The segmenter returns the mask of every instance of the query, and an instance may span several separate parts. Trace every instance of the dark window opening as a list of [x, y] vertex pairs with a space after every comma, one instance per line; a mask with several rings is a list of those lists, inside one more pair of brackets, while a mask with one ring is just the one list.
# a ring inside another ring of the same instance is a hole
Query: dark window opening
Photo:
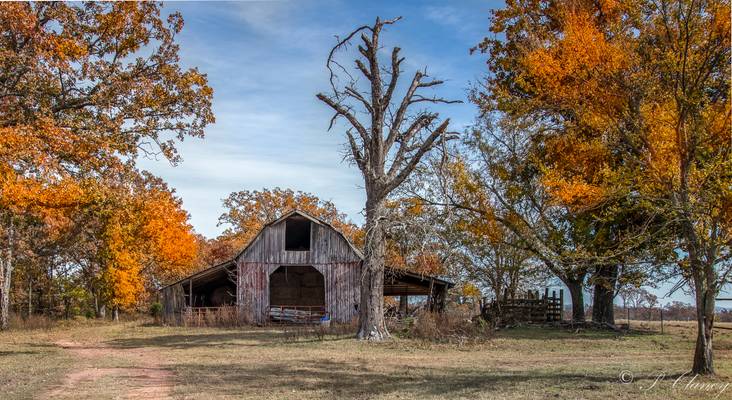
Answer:
[[299, 216], [294, 216], [285, 220], [285, 250], [290, 251], [310, 251], [310, 246], [311, 222], [309, 219]]

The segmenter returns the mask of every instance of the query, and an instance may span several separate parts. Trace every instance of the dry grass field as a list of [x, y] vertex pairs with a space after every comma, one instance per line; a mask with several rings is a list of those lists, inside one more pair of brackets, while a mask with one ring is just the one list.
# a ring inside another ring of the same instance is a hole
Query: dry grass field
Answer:
[[382, 344], [361, 343], [345, 335], [308, 335], [278, 328], [220, 329], [147, 326], [141, 322], [115, 323], [77, 323], [45, 330], [0, 332], [0, 398], [5, 399], [165, 399], [240, 399], [257, 398], [280, 399], [394, 399], [453, 398], [490, 399], [732, 399], [732, 330], [717, 330], [715, 346], [718, 377], [712, 380], [681, 376], [690, 366], [694, 334], [693, 323], [667, 322], [664, 334], [640, 331], [628, 334], [526, 327], [501, 331], [482, 343], [462, 344], [440, 344], [399, 338]]

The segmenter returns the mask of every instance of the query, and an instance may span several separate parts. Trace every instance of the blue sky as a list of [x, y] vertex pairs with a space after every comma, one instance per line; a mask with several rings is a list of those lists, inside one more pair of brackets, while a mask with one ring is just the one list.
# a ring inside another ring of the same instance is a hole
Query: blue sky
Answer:
[[[470, 83], [480, 77], [485, 65], [481, 55], [470, 56], [469, 51], [487, 33], [489, 10], [500, 3], [472, 1], [450, 2], [352, 2], [321, 0], [314, 1], [204, 2], [178, 2], [165, 4], [165, 12], [180, 11], [186, 21], [183, 31], [178, 37], [183, 65], [196, 67], [207, 74], [214, 93], [215, 124], [207, 128], [205, 140], [188, 139], [178, 147], [184, 161], [175, 168], [164, 161], [142, 160], [141, 166], [164, 178], [182, 198], [196, 231], [210, 237], [216, 237], [225, 227], [217, 227], [217, 219], [222, 212], [221, 199], [233, 191], [280, 187], [310, 192], [333, 202], [356, 222], [363, 222], [361, 212], [365, 198], [359, 173], [356, 168], [343, 161], [344, 139], [341, 130], [326, 131], [331, 114], [325, 106], [317, 101], [314, 94], [329, 89], [325, 61], [336, 35], [344, 35], [357, 26], [373, 22], [377, 15], [383, 18], [404, 17], [401, 22], [389, 28], [383, 36], [385, 46], [399, 45], [405, 58], [404, 75], [426, 67], [429, 75], [448, 81], [436, 93], [454, 99], [466, 100], [466, 91]], [[475, 116], [475, 108], [467, 102], [441, 109], [452, 120], [454, 129], [461, 131]]]

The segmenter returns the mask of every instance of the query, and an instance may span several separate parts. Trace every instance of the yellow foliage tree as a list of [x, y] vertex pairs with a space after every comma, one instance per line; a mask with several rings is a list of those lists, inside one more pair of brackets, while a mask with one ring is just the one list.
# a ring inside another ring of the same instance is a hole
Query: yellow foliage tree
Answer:
[[120, 184], [110, 185], [107, 207], [97, 212], [102, 220], [101, 240], [103, 271], [102, 281], [106, 283], [110, 304], [116, 308], [132, 309], [140, 305], [142, 301], [147, 300], [147, 294], [156, 289], [160, 283], [180, 278], [190, 273], [194, 269], [198, 254], [198, 242], [188, 221], [189, 215], [182, 208], [182, 204], [160, 179], [144, 174]]

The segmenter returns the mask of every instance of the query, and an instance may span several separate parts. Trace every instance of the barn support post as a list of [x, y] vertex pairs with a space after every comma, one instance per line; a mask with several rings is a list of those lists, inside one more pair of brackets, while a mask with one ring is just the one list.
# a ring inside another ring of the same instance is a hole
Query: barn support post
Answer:
[[400, 312], [404, 318], [408, 313], [408, 295], [400, 295], [400, 301], [399, 308]]
[[434, 294], [434, 279], [430, 277], [430, 281], [427, 300], [427, 308], [430, 312], [434, 311], [434, 302], [433, 298]]
[[447, 292], [447, 287], [443, 286], [440, 292], [440, 294], [438, 306], [438, 311], [440, 312], [444, 312], [446, 304]]
[[192, 283], [192, 279], [193, 278], [189, 279], [189, 307], [192, 308], [193, 306], [193, 300]]

